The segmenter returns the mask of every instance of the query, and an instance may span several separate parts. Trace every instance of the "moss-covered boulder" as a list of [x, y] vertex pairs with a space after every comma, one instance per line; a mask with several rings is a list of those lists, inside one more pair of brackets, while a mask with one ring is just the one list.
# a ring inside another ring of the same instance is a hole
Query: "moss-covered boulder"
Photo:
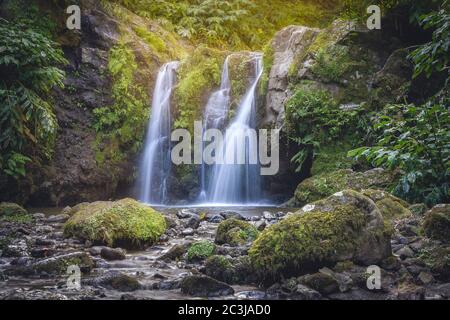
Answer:
[[243, 245], [255, 239], [258, 234], [258, 230], [252, 225], [250, 223], [232, 218], [233, 219], [228, 219], [220, 223], [217, 230], [215, 241], [218, 244], [228, 244], [232, 246], [236, 246]]
[[435, 206], [430, 210], [426, 213], [425, 218], [423, 225], [424, 230], [426, 235], [430, 238], [441, 241], [446, 243], [450, 243], [450, 204], [441, 204]]
[[83, 207], [68, 220], [64, 226], [64, 235], [71, 237], [76, 237], [85, 240], [89, 240], [96, 244], [105, 244], [109, 246], [121, 246], [129, 248], [140, 247], [156, 242], [166, 229], [166, 223], [163, 215], [153, 209], [138, 202], [132, 199], [125, 199], [113, 202], [95, 202]]
[[300, 183], [295, 191], [293, 203], [298, 206], [302, 206], [309, 203], [325, 198], [341, 190], [347, 189], [360, 190], [373, 188], [378, 189], [384, 189], [392, 185], [395, 181], [396, 174], [393, 172], [379, 168], [377, 168], [364, 172], [356, 172], [350, 169], [337, 170], [337, 171], [317, 175], [307, 179]]
[[324, 295], [335, 293], [339, 291], [339, 285], [336, 279], [334, 279], [331, 275], [324, 273], [319, 272], [317, 273], [305, 275], [299, 278], [299, 283], [305, 285], [310, 288], [315, 290]]
[[254, 242], [249, 251], [249, 255], [256, 270], [261, 278], [266, 281], [276, 280], [282, 277], [291, 277], [315, 271], [324, 266], [330, 266], [340, 261], [350, 260], [364, 264], [376, 264], [391, 255], [390, 236], [392, 230], [385, 225], [379, 209], [371, 199], [353, 190], [347, 190], [337, 193], [326, 199], [307, 205], [297, 212], [264, 230]]
[[22, 222], [24, 223], [29, 222], [32, 220], [32, 216], [25, 209], [19, 205], [14, 203], [2, 202], [0, 204], [0, 220], [14, 222]]
[[213, 255], [216, 248], [215, 244], [209, 241], [198, 241], [200, 242], [193, 243], [189, 248], [187, 252], [187, 257], [188, 261], [192, 262], [199, 261], [203, 260]]
[[447, 282], [450, 281], [450, 247], [434, 246], [430, 247], [424, 248], [420, 251], [419, 259], [424, 262], [427, 267], [432, 271], [435, 277], [439, 280]]
[[57, 274], [66, 274], [68, 267], [74, 265], [80, 268], [81, 272], [88, 273], [95, 265], [93, 261], [90, 256], [86, 253], [82, 252], [75, 252], [73, 253], [65, 254], [49, 258], [36, 262], [32, 267], [33, 270], [38, 273]]
[[197, 276], [195, 275], [184, 278], [181, 284], [181, 292], [192, 296], [203, 297], [215, 297], [227, 295], [234, 294], [233, 288], [227, 284], [216, 280], [210, 277], [206, 276]]
[[378, 190], [372, 189], [367, 189], [362, 191], [362, 195], [363, 194], [373, 200], [379, 209], [384, 219], [391, 220], [402, 218], [410, 217], [412, 214], [409, 208], [409, 204], [405, 201], [396, 197], [385, 191]]
[[227, 257], [219, 255], [215, 255], [210, 257], [206, 260], [205, 267], [205, 274], [217, 280], [227, 283], [232, 284], [235, 278], [235, 269], [231, 261]]

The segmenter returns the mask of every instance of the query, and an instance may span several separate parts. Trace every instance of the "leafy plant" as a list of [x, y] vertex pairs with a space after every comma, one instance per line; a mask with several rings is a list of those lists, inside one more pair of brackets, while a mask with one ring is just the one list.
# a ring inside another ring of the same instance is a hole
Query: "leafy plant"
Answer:
[[375, 146], [359, 148], [351, 151], [348, 155], [357, 159], [361, 158], [375, 166], [401, 170], [401, 178], [395, 189], [396, 194], [412, 202], [424, 202], [429, 205], [450, 201], [449, 189], [450, 185], [450, 117], [446, 104], [431, 101], [420, 107], [412, 105], [391, 105], [387, 107], [387, 112], [375, 120], [374, 128], [379, 135], [379, 141]]
[[327, 91], [310, 88], [300, 88], [286, 104], [286, 119], [288, 127], [290, 139], [298, 144], [300, 151], [290, 160], [298, 165], [297, 172], [301, 171], [305, 160], [314, 155], [323, 143], [332, 141], [344, 135], [348, 127], [353, 124], [356, 117], [357, 111], [344, 111], [339, 108], [334, 100]]
[[412, 58], [415, 65], [414, 72], [414, 77], [424, 74], [429, 78], [433, 73], [447, 71], [450, 78], [449, 56], [450, 40], [450, 17], [448, 1], [444, 1], [441, 10], [424, 15], [421, 16], [420, 23], [424, 29], [434, 29], [431, 41], [421, 46], [412, 52], [410, 56]]
[[38, 161], [43, 158], [49, 158], [52, 153], [52, 146], [57, 127], [57, 123], [49, 97], [50, 92], [54, 86], [63, 87], [64, 72], [56, 66], [66, 63], [62, 52], [55, 43], [46, 36], [25, 25], [18, 23], [13, 23], [0, 19], [0, 72], [3, 76], [0, 82], [0, 146], [2, 150], [0, 157], [0, 167], [3, 172], [16, 178], [25, 175], [25, 164], [31, 160]]

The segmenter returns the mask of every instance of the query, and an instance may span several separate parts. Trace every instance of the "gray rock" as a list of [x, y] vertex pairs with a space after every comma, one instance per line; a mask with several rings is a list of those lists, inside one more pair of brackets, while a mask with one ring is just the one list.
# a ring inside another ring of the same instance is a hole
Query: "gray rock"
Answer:
[[199, 227], [200, 223], [200, 218], [196, 215], [194, 215], [187, 219], [188, 220], [184, 222], [184, 227], [187, 228], [197, 229]]
[[407, 246], [404, 247], [397, 251], [395, 253], [403, 260], [407, 258], [411, 258], [414, 257], [414, 252]]
[[191, 228], [186, 228], [188, 229], [184, 229], [182, 232], [182, 235], [187, 236], [193, 235], [194, 234], [194, 230]]
[[181, 292], [192, 296], [203, 297], [215, 297], [229, 295], [234, 294], [234, 289], [227, 284], [216, 280], [210, 277], [206, 276], [195, 276], [191, 276], [185, 277], [181, 283]]
[[117, 260], [122, 260], [126, 259], [126, 252], [124, 249], [120, 248], [115, 248], [103, 247], [100, 252], [101, 257], [105, 259], [110, 261]]
[[69, 215], [65, 214], [61, 214], [57, 215], [54, 215], [47, 218], [46, 221], [48, 223], [62, 223], [67, 221], [70, 217]]
[[295, 291], [295, 295], [297, 299], [302, 300], [320, 300], [322, 297], [320, 293], [308, 287], [301, 284], [298, 284]]
[[434, 282], [434, 278], [432, 274], [431, 273], [422, 271], [418, 276], [418, 280], [423, 284], [426, 285], [431, 283]]

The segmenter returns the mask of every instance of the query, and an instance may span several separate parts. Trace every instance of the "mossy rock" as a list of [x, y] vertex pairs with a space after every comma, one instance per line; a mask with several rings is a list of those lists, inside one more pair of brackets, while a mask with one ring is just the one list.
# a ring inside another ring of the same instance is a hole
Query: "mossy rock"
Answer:
[[305, 275], [299, 278], [299, 283], [305, 285], [310, 288], [315, 290], [324, 295], [335, 293], [339, 291], [339, 285], [336, 279], [329, 275], [324, 273], [319, 272], [317, 273]]
[[217, 280], [230, 284], [234, 283], [235, 275], [235, 270], [230, 260], [224, 256], [215, 255], [210, 257], [206, 260], [205, 267], [205, 274]]
[[95, 202], [83, 207], [68, 220], [64, 226], [64, 234], [69, 237], [76, 237], [85, 240], [89, 240], [96, 244], [105, 244], [109, 246], [119, 246], [129, 248], [138, 248], [156, 242], [166, 230], [166, 223], [163, 215], [153, 209], [129, 198], [113, 202]]
[[32, 267], [34, 271], [39, 273], [44, 272], [48, 274], [66, 274], [68, 267], [74, 265], [80, 268], [83, 273], [89, 273], [95, 265], [93, 261], [90, 256], [86, 253], [82, 252], [75, 252], [45, 259], [37, 262]]
[[234, 294], [233, 288], [227, 284], [219, 281], [207, 276], [198, 276], [195, 275], [184, 278], [181, 284], [181, 292], [192, 296], [203, 297], [215, 297]]
[[32, 217], [24, 208], [19, 205], [14, 203], [2, 202], [0, 204], [0, 220], [12, 222], [23, 223], [27, 223], [32, 221]]
[[439, 240], [445, 243], [450, 243], [450, 204], [441, 204], [435, 206], [430, 210], [426, 213], [424, 221], [423, 226], [425, 233], [428, 237], [432, 239]]
[[363, 194], [373, 200], [382, 213], [384, 219], [393, 220], [412, 216], [411, 212], [408, 208], [409, 204], [405, 201], [396, 197], [385, 191], [378, 190], [372, 189], [367, 189], [362, 191], [362, 195]]
[[335, 194], [326, 199], [310, 204], [293, 214], [263, 231], [250, 248], [249, 253], [253, 266], [263, 281], [268, 282], [275, 281], [282, 277], [286, 278], [300, 275], [315, 271], [324, 266], [332, 266], [341, 261], [351, 260], [357, 263], [368, 264], [376, 264], [391, 255], [390, 238], [392, 230], [385, 225], [379, 209], [371, 199], [353, 190], [346, 190]]
[[232, 218], [221, 222], [218, 227], [215, 240], [216, 244], [228, 244], [232, 246], [236, 246], [243, 245], [255, 239], [258, 234], [258, 230], [254, 226], [247, 222]]
[[205, 259], [213, 255], [216, 248], [215, 244], [209, 241], [198, 241], [200, 242], [193, 243], [189, 248], [187, 252], [187, 259], [192, 262], [195, 261], [200, 261]]
[[433, 273], [437, 279], [446, 282], [450, 281], [450, 247], [435, 246], [422, 249], [419, 255], [419, 259], [423, 261], [426, 265]]
[[350, 169], [344, 169], [317, 175], [307, 179], [300, 183], [296, 189], [294, 196], [294, 203], [299, 206], [301, 206], [327, 197], [341, 190], [347, 189], [347, 188], [359, 191], [365, 189], [375, 188], [378, 189], [384, 189], [388, 188], [395, 183], [396, 175], [394, 172], [386, 170], [380, 168], [376, 168], [365, 172], [356, 172]]

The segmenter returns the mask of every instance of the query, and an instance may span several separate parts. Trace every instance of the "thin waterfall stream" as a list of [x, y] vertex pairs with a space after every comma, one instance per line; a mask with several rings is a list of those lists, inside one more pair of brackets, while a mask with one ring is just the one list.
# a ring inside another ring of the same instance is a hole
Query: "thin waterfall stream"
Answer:
[[139, 198], [142, 202], [152, 204], [165, 204], [168, 200], [168, 179], [172, 163], [170, 158], [171, 114], [171, 98], [176, 79], [176, 71], [180, 62], [174, 61], [166, 64], [162, 66], [158, 74], [153, 95], [152, 110], [148, 128], [142, 160], [140, 167], [140, 179], [139, 186], [140, 196]]

